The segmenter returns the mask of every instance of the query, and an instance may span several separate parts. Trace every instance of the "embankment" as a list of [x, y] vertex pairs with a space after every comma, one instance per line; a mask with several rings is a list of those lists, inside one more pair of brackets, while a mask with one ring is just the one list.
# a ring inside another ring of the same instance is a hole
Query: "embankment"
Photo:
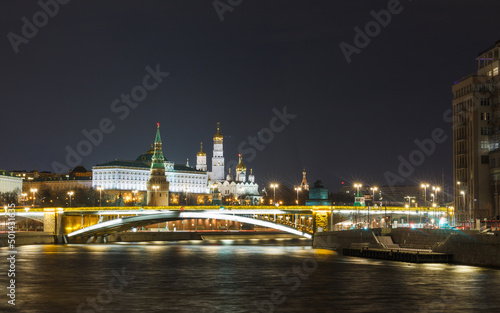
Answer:
[[481, 233], [478, 231], [461, 231], [446, 229], [418, 229], [399, 228], [391, 229], [354, 230], [316, 233], [313, 240], [313, 248], [325, 248], [340, 251], [344, 248], [360, 247], [369, 248], [385, 248], [380, 242], [383, 241], [381, 237], [389, 236], [392, 240], [393, 244], [401, 248], [422, 249], [428, 249], [434, 252], [449, 254], [453, 254], [453, 263], [480, 266], [500, 267], [500, 236], [498, 231], [485, 233]]
[[13, 239], [15, 246], [37, 244], [52, 244], [56, 243], [56, 236], [50, 233], [40, 232], [17, 232], [9, 237], [8, 233], [4, 233], [0, 234], [0, 247], [6, 247], [9, 243], [9, 239]]

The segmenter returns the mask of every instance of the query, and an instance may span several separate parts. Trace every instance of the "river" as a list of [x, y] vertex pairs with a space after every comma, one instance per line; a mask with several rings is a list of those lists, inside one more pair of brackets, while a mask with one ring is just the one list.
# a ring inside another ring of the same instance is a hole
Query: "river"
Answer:
[[197, 313], [222, 312], [479, 312], [500, 312], [500, 270], [467, 266], [439, 264], [412, 264], [348, 257], [344, 257], [332, 251], [311, 249], [309, 241], [272, 240], [266, 241], [253, 240], [237, 241], [228, 240], [201, 242], [165, 242], [77, 245], [34, 245], [17, 247], [15, 268], [16, 306], [9, 305], [5, 289], [9, 283], [7, 273], [9, 265], [7, 248], [0, 248], [3, 257], [0, 263], [0, 281], [4, 291], [0, 305], [0, 312], [193, 312]]

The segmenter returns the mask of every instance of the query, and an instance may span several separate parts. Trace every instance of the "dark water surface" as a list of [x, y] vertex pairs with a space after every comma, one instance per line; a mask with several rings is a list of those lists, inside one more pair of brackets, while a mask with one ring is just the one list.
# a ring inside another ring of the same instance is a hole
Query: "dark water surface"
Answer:
[[9, 249], [1, 248], [0, 281], [3, 290], [0, 311], [7, 312], [254, 312], [500, 312], [500, 270], [466, 266], [412, 264], [346, 257], [326, 250], [313, 250], [305, 243], [285, 241], [228, 241], [169, 243], [158, 242], [144, 243], [76, 245], [19, 246], [16, 264], [16, 307], [9, 306], [6, 293], [8, 262], [5, 257]]

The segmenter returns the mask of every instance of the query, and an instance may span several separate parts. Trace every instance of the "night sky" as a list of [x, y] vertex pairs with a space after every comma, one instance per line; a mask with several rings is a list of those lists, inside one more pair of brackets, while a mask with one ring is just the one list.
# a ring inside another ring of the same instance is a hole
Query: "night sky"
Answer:
[[[417, 147], [413, 141], [428, 139], [436, 128], [444, 129], [447, 137], [401, 184], [413, 184], [421, 181], [440, 182], [443, 170], [448, 183], [452, 177], [452, 125], [442, 117], [451, 107], [451, 84], [476, 69], [475, 57], [500, 39], [500, 2], [496, 0], [480, 1], [404, 0], [396, 7], [397, 1], [269, 1], [231, 0], [236, 5], [222, 14], [222, 21], [212, 1], [105, 1], [73, 0], [59, 6], [59, 11], [44, 21], [37, 1], [1, 0], [0, 5], [2, 39], [0, 43], [1, 117], [0, 130], [1, 142], [0, 169], [54, 171], [53, 162], [68, 166], [66, 146], [74, 150], [86, 138], [81, 131], [96, 129], [102, 121], [111, 121], [113, 129], [80, 161], [86, 168], [115, 159], [134, 159], [149, 148], [154, 139], [156, 123], [160, 122], [164, 155], [170, 161], [194, 164], [201, 140], [210, 162], [212, 155], [212, 141], [217, 121], [221, 123], [226, 164], [243, 152], [248, 168], [253, 168], [258, 184], [278, 183], [291, 185], [300, 183], [302, 169], [306, 168], [310, 182], [321, 179], [330, 190], [359, 181], [365, 184], [387, 185], [386, 171], [398, 174], [399, 156], [407, 158]], [[375, 18], [369, 12], [387, 10], [389, 4], [395, 12], [388, 25], [375, 34], [367, 46], [352, 54], [349, 64], [340, 47], [341, 42], [354, 46], [355, 27], [362, 29]], [[135, 90], [139, 96], [148, 67], [170, 74], [147, 81], [151, 90], [125, 114], [125, 103], [111, 104]], [[28, 39], [23, 36], [23, 17], [32, 22], [35, 14], [41, 27]], [[258, 136], [259, 131], [267, 144], [258, 143], [261, 151], [250, 147], [248, 136]], [[293, 118], [285, 119], [288, 124], [283, 127], [275, 112], [283, 112], [284, 108]], [[18, 40], [14, 48], [12, 38]]]

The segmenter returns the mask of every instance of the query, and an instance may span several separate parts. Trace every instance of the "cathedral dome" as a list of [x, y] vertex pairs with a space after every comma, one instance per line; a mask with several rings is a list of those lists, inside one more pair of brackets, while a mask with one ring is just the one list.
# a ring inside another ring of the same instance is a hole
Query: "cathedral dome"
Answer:
[[221, 133], [220, 132], [220, 123], [217, 123], [217, 133], [214, 135], [213, 140], [216, 141], [222, 141], [223, 139], [223, 137]]
[[239, 163], [236, 167], [237, 172], [246, 172], [246, 167], [243, 163], [242, 157], [240, 153], [239, 156]]
[[148, 150], [144, 153], [140, 155], [136, 158], [136, 161], [144, 162], [149, 163], [151, 163], [151, 160], [154, 153], [154, 149], [152, 144], [149, 150]]
[[197, 156], [206, 156], [206, 154], [202, 149], [202, 143], [201, 141], [201, 146], [200, 150], [197, 154]]

